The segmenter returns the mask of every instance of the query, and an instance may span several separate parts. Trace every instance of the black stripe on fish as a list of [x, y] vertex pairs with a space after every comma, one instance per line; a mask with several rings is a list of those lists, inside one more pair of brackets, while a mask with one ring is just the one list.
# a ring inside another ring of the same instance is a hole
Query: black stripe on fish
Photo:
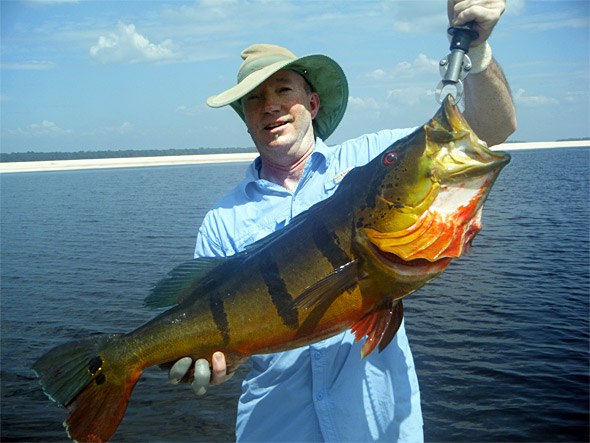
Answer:
[[218, 330], [222, 337], [224, 345], [228, 347], [230, 339], [229, 332], [229, 325], [222, 297], [218, 294], [213, 294], [210, 298], [210, 308], [213, 318]]
[[339, 239], [335, 233], [336, 232], [331, 231], [320, 221], [319, 221], [313, 225], [312, 236], [315, 245], [322, 254], [330, 263], [334, 269], [339, 268], [352, 260], [349, 257], [339, 245]]
[[260, 271], [277, 312], [286, 326], [292, 329], [298, 328], [299, 324], [298, 311], [289, 307], [293, 299], [291, 295], [288, 291], [285, 283], [280, 274], [277, 264], [269, 253], [266, 253], [260, 261]]

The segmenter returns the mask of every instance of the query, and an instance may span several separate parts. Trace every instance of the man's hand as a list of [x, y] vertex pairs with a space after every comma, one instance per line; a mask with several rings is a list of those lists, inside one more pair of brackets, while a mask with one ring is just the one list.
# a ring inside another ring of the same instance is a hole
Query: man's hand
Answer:
[[225, 355], [221, 352], [215, 352], [212, 357], [211, 369], [209, 363], [206, 359], [200, 359], [196, 361], [193, 368], [193, 361], [191, 357], [185, 357], [177, 361], [172, 367], [169, 372], [169, 381], [174, 384], [178, 384], [182, 382], [189, 382], [197, 395], [202, 395], [206, 392], [208, 385], [218, 385], [228, 380], [232, 377], [236, 370], [248, 357], [238, 361], [232, 372], [228, 373]]
[[[490, 146], [504, 142], [516, 129], [516, 115], [508, 84], [501, 69], [494, 59], [490, 58], [490, 62], [481, 70], [467, 76], [464, 81], [464, 98], [465, 108], [463, 115], [476, 134]], [[491, 51], [489, 45], [485, 47], [480, 45], [487, 41], [492, 31], [498, 22], [505, 9], [506, 0], [447, 0], [447, 10], [450, 24], [455, 27], [474, 21], [473, 29], [479, 33], [479, 38], [471, 43], [472, 48], [478, 46], [482, 49]], [[474, 51], [470, 51], [469, 55], [472, 56]]]
[[478, 46], [488, 39], [493, 29], [498, 22], [505, 9], [506, 0], [448, 0], [447, 5], [447, 9], [450, 26], [460, 26], [472, 21], [475, 21], [473, 29], [479, 33], [479, 38], [471, 43], [472, 46]]

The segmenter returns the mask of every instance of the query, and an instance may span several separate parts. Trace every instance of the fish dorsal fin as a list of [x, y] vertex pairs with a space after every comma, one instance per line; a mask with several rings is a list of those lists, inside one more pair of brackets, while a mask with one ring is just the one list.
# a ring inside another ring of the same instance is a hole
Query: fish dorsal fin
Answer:
[[403, 319], [403, 307], [401, 299], [397, 301], [389, 300], [374, 309], [364, 316], [352, 326], [351, 331], [355, 334], [357, 343], [363, 336], [367, 335], [366, 340], [361, 350], [361, 358], [366, 358], [378, 345], [380, 353], [389, 344], [397, 332]]
[[309, 286], [288, 305], [287, 309], [297, 309], [306, 310], [311, 308], [318, 304], [332, 300], [358, 281], [358, 260], [354, 260], [334, 270], [321, 279]]
[[150, 309], [166, 307], [180, 303], [190, 295], [202, 282], [203, 277], [214, 268], [229, 259], [222, 257], [203, 257], [185, 262], [176, 267], [171, 271], [152, 288], [149, 294], [144, 301], [144, 306]]

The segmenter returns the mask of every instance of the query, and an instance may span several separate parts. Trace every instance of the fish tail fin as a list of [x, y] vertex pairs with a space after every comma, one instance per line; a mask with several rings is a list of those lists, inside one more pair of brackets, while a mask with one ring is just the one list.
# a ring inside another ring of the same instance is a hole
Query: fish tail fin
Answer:
[[133, 367], [130, 363], [112, 356], [120, 335], [102, 335], [94, 338], [67, 343], [52, 349], [34, 364], [33, 369], [37, 375], [46, 395], [58, 404], [67, 408], [69, 415], [64, 425], [71, 439], [78, 441], [91, 441], [95, 442], [108, 441], [115, 432], [124, 415], [131, 393], [141, 374], [142, 369]]

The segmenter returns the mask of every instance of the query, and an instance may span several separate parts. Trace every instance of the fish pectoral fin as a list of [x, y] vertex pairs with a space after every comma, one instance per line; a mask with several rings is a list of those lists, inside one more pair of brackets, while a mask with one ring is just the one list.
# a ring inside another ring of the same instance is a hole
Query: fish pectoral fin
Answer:
[[198, 286], [205, 275], [211, 270], [228, 259], [221, 257], [203, 257], [182, 263], [171, 271], [152, 288], [149, 295], [144, 299], [144, 306], [150, 309], [166, 307], [180, 303], [191, 294], [194, 289]]
[[403, 306], [401, 301], [389, 300], [371, 311], [364, 316], [352, 326], [351, 331], [355, 334], [357, 343], [363, 336], [367, 335], [366, 340], [361, 350], [361, 358], [366, 358], [378, 345], [380, 353], [389, 344], [397, 332], [403, 319]]
[[359, 281], [358, 271], [359, 273], [358, 260], [354, 260], [336, 269], [321, 279], [309, 286], [288, 305], [286, 309], [296, 309], [307, 310], [322, 302], [332, 301], [345, 290]]

